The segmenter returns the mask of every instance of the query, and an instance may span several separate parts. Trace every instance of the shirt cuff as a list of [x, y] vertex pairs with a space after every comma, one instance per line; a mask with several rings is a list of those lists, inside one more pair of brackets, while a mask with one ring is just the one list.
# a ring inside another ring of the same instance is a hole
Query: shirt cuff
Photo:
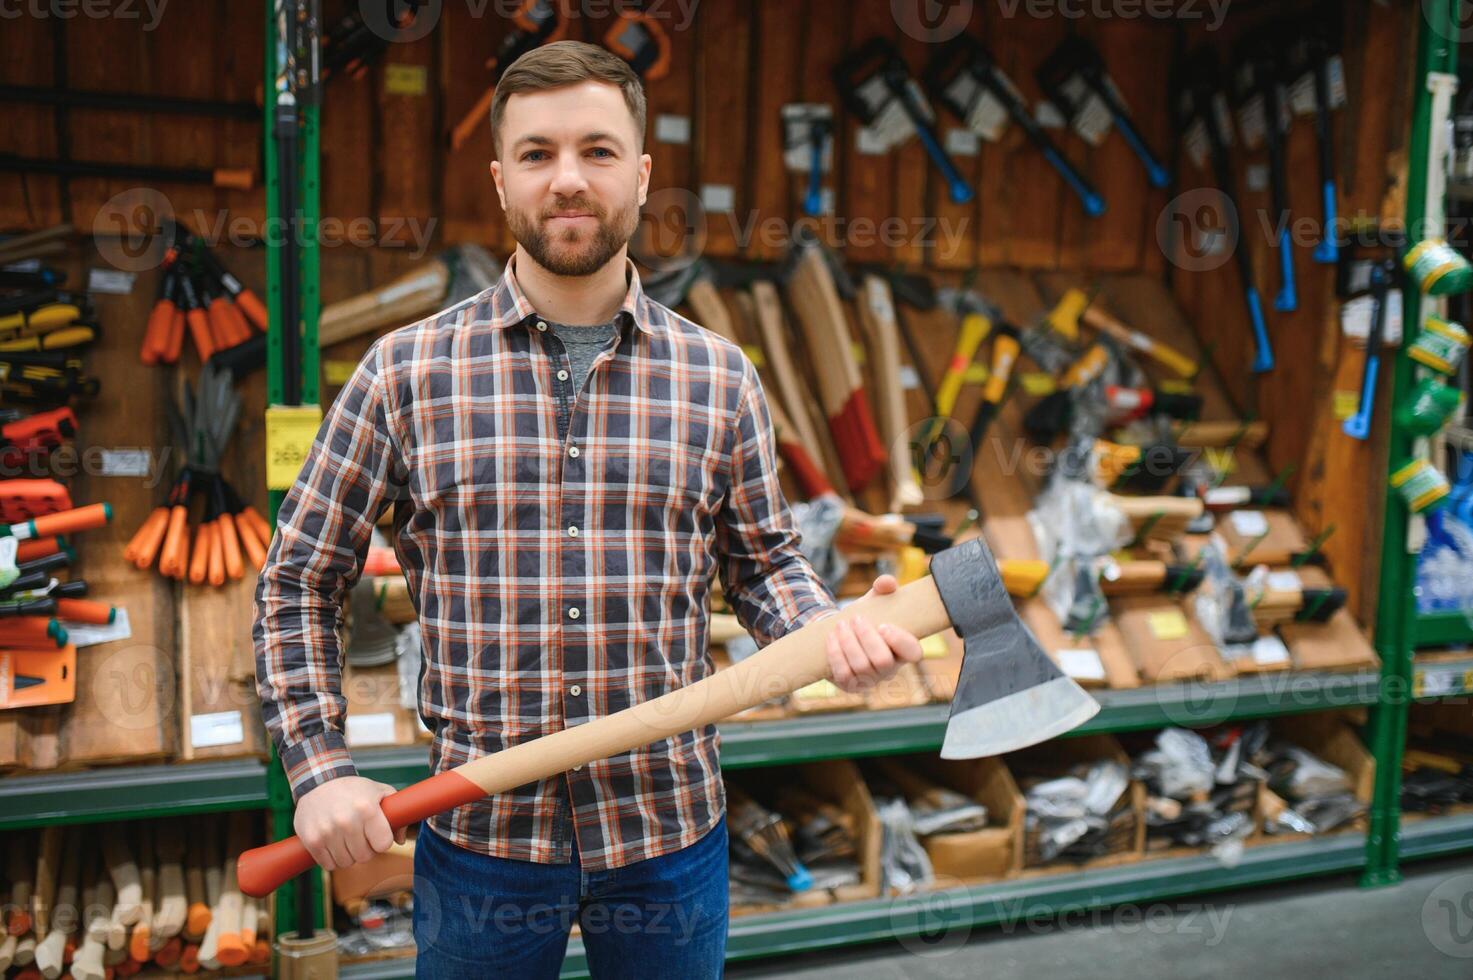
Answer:
[[840, 611], [838, 605], [826, 604], [810, 605], [789, 622], [779, 638], [802, 628], [812, 623], [835, 615]]
[[300, 800], [303, 795], [320, 785], [333, 779], [358, 775], [341, 732], [329, 730], [280, 750], [280, 757], [288, 779], [294, 801]]

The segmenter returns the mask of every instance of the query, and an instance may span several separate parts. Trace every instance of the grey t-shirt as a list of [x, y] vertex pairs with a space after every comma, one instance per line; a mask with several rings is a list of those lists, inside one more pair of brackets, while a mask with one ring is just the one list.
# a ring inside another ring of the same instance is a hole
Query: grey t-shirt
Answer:
[[617, 319], [607, 323], [589, 326], [569, 325], [547, 321], [549, 329], [558, 336], [566, 348], [571, 364], [571, 380], [575, 397], [582, 390], [593, 363], [617, 335], [619, 325]]

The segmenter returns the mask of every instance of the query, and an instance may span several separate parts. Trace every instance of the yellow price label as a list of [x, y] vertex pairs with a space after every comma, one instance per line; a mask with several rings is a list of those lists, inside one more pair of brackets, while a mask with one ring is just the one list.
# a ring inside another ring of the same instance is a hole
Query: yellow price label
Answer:
[[1359, 408], [1360, 392], [1348, 390], [1337, 390], [1332, 393], [1333, 414], [1336, 420], [1343, 421], [1355, 415]]
[[1184, 379], [1168, 378], [1160, 381], [1158, 387], [1163, 392], [1178, 395], [1189, 395], [1195, 391], [1193, 383]]
[[1054, 376], [1041, 372], [1025, 372], [1020, 375], [1020, 383], [1027, 394], [1035, 396], [1043, 396], [1053, 393], [1057, 388]]
[[317, 405], [298, 406], [269, 406], [266, 412], [266, 473], [268, 490], [290, 490], [306, 460], [321, 424], [321, 408]]
[[336, 359], [325, 359], [323, 363], [324, 378], [326, 383], [333, 386], [343, 386], [349, 381], [357, 367], [357, 363], [352, 361]]
[[427, 91], [427, 69], [424, 65], [402, 64], [388, 64], [385, 70], [385, 92], [392, 95], [423, 96]]
[[1148, 617], [1148, 627], [1152, 635], [1158, 640], [1167, 641], [1180, 639], [1186, 636], [1188, 631], [1188, 625], [1183, 613], [1179, 610], [1173, 609], [1150, 613]]

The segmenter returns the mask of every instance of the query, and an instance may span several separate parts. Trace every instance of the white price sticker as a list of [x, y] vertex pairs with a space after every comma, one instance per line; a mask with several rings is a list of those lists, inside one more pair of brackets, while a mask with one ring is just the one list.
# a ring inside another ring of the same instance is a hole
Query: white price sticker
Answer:
[[395, 715], [389, 711], [380, 713], [350, 714], [345, 720], [345, 740], [349, 746], [372, 746], [393, 744], [396, 740]]
[[1235, 532], [1240, 536], [1246, 538], [1257, 537], [1267, 533], [1268, 529], [1268, 523], [1266, 517], [1261, 511], [1251, 510], [1240, 510], [1231, 512], [1230, 519]]
[[1096, 650], [1085, 648], [1078, 649], [1062, 649], [1058, 651], [1060, 665], [1066, 675], [1077, 680], [1092, 680], [1103, 681], [1106, 675], [1101, 659]]
[[195, 715], [190, 718], [190, 743], [193, 748], [203, 748], [237, 744], [244, 742], [244, 735], [241, 711], [225, 711]]

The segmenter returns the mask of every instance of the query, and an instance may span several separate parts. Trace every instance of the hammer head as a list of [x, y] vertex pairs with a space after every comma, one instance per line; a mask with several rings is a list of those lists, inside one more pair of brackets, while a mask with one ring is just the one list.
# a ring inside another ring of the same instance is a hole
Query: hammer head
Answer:
[[1099, 704], [1056, 666], [1016, 614], [993, 556], [980, 538], [974, 538], [933, 557], [931, 574], [953, 625], [964, 641], [964, 658], [941, 752], [942, 758], [957, 759], [999, 755], [1051, 739], [1072, 730], [1098, 712]]

